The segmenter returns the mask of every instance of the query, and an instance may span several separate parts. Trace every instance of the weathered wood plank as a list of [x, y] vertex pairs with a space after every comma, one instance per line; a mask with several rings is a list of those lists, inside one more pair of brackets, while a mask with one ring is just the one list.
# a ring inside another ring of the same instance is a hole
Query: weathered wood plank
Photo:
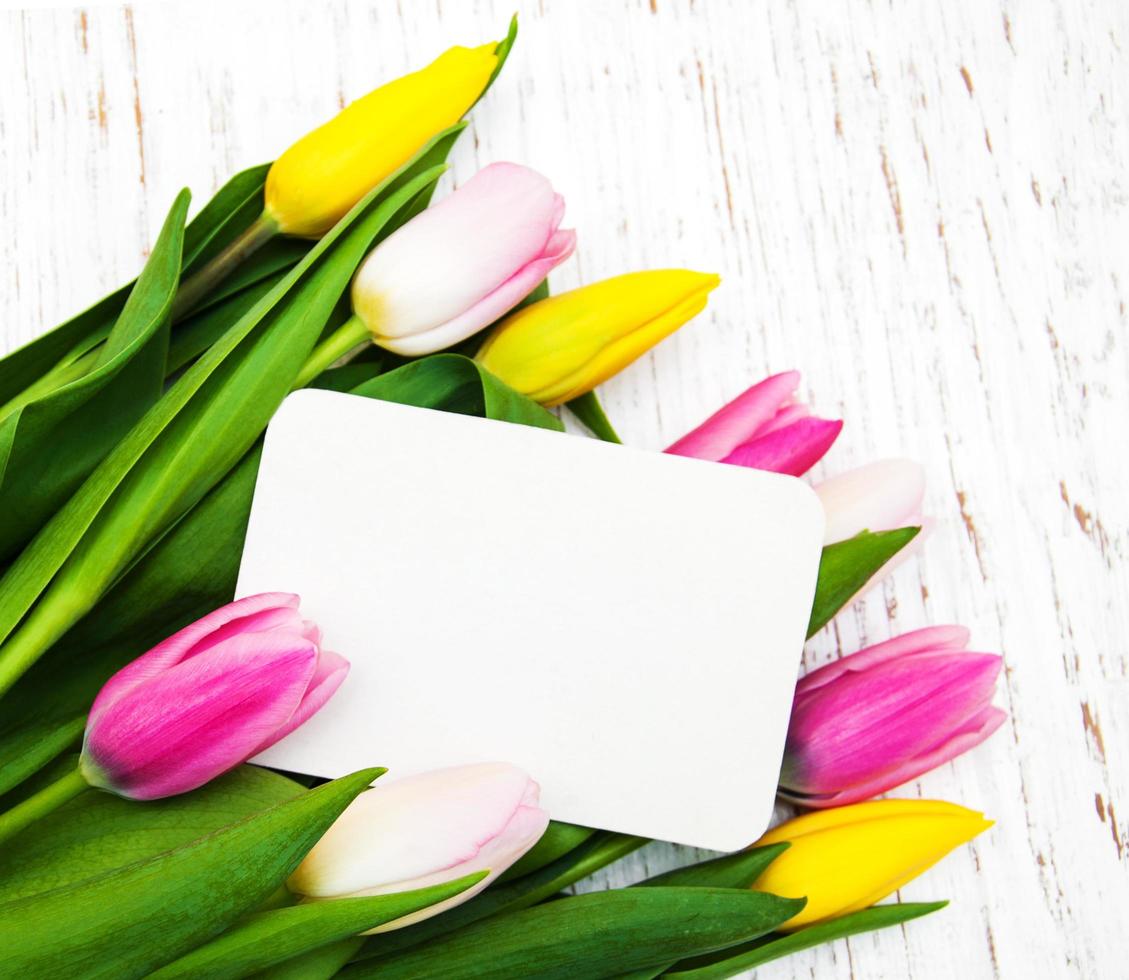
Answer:
[[[566, 196], [580, 239], [579, 256], [555, 277], [557, 289], [636, 267], [682, 264], [721, 271], [726, 281], [706, 315], [604, 388], [605, 403], [627, 441], [658, 449], [769, 370], [801, 367], [810, 401], [849, 423], [822, 474], [884, 455], [912, 455], [927, 464], [937, 529], [922, 556], [810, 643], [809, 664], [928, 622], [967, 622], [979, 647], [1004, 652], [1008, 667], [1000, 698], [1012, 720], [990, 744], [899, 793], [964, 801], [998, 818], [997, 828], [904, 890], [903, 898], [954, 898], [949, 910], [901, 930], [854, 939], [763, 969], [762, 976], [968, 977], [1111, 976], [1125, 971], [1118, 915], [1128, 902], [1129, 612], [1129, 462], [1122, 451], [1129, 409], [1127, 182], [1129, 8], [1114, 2], [961, 3], [896, 9], [863, 3], [750, 5], [742, 0], [647, 0], [625, 3], [522, 1], [522, 37], [505, 77], [480, 108], [453, 162], [456, 183], [490, 160], [515, 159], [543, 169]], [[13, 348], [135, 273], [175, 191], [186, 183], [202, 198], [236, 168], [262, 160], [376, 82], [421, 63], [449, 43], [497, 37], [515, 3], [252, 2], [206, 6], [177, 2], [0, 13], [0, 348]], [[684, 852], [656, 844], [600, 879], [614, 885], [685, 859]]]

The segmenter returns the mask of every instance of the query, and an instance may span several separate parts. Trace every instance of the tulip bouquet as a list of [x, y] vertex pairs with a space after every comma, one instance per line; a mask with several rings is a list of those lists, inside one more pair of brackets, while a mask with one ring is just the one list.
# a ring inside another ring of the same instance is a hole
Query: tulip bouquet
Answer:
[[[648, 841], [549, 820], [532, 777], [503, 762], [386, 779], [376, 767], [325, 783], [243, 764], [312, 716], [348, 678], [347, 657], [323, 648], [319, 627], [301, 617], [298, 596], [275, 593], [231, 601], [265, 425], [288, 392], [307, 385], [553, 430], [564, 428], [552, 408], [565, 405], [597, 438], [619, 441], [593, 390], [702, 310], [719, 277], [680, 269], [635, 271], [550, 298], [545, 278], [577, 248], [577, 234], [561, 228], [565, 203], [547, 178], [515, 163], [493, 163], [432, 207], [435, 184], [471, 110], [503, 69], [517, 26], [501, 42], [450, 50], [424, 69], [379, 87], [264, 166], [238, 173], [187, 225], [188, 193], [179, 194], [139, 278], [0, 362], [0, 842], [0, 964], [5, 975], [208, 977], [725, 977], [817, 943], [918, 918], [945, 903], [877, 903], [990, 824], [976, 811], [922, 799], [870, 800], [981, 743], [1004, 719], [990, 703], [1000, 658], [970, 651], [961, 627], [925, 628], [836, 660], [799, 681], [780, 781], [781, 798], [808, 812], [776, 826], [749, 850], [688, 865], [625, 888], [561, 896], [561, 892]], [[891, 459], [816, 484], [828, 527], [808, 631], [813, 635], [922, 540], [923, 473], [914, 463]], [[795, 400], [800, 375], [785, 371], [755, 385], [665, 451], [803, 477], [831, 447], [844, 427]]]

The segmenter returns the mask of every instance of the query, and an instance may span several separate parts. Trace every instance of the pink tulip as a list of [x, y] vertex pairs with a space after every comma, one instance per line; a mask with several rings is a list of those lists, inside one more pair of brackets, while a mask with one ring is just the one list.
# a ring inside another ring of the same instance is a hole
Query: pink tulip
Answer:
[[449, 197], [418, 215], [382, 242], [363, 263], [353, 282], [353, 309], [378, 345], [401, 355], [416, 356], [448, 348], [482, 329], [516, 306], [558, 265], [570, 256], [575, 246], [575, 231], [559, 229], [565, 204], [546, 178], [531, 169], [512, 163], [498, 163], [485, 167]]
[[547, 827], [549, 816], [539, 805], [539, 785], [518, 767], [501, 763], [484, 763], [435, 770], [399, 779], [384, 778], [354, 801], [313, 848], [287, 882], [290, 891], [306, 899], [319, 900], [394, 893], [449, 882], [477, 871], [490, 871], [484, 879], [453, 898], [379, 927], [374, 932], [398, 929], [468, 900], [488, 885], [535, 844]]
[[799, 476], [806, 472], [829, 450], [841, 431], [843, 423], [811, 417], [808, 405], [791, 400], [800, 380], [800, 372], [788, 371], [770, 377], [748, 389], [666, 450], [670, 453]]
[[318, 711], [344, 680], [349, 664], [342, 657], [321, 649], [319, 628], [300, 617], [297, 595], [267, 593], [232, 602], [189, 625], [116, 673], [103, 687], [90, 711], [80, 763], [81, 771], [89, 784], [132, 799], [150, 800], [193, 790], [274, 744]]
[[1005, 720], [1006, 713], [990, 704], [1002, 660], [998, 655], [967, 652], [968, 630], [958, 626], [941, 626], [919, 630], [870, 647], [810, 673], [797, 684], [780, 783], [780, 795], [806, 806], [816, 808], [834, 807], [865, 800], [908, 781], [952, 759], [984, 741]]

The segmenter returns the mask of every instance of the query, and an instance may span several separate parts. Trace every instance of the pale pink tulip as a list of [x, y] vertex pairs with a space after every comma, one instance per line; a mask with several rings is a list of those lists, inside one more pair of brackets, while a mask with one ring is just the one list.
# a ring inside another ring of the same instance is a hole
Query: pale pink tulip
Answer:
[[571, 255], [576, 242], [575, 231], [559, 229], [565, 204], [546, 178], [531, 169], [512, 163], [498, 163], [485, 167], [449, 197], [418, 215], [382, 242], [363, 263], [354, 280], [352, 294], [354, 310], [377, 344], [400, 355], [417, 356], [447, 348], [479, 331], [516, 306], [558, 265]]
[[547, 828], [549, 815], [539, 807], [539, 786], [521, 770], [509, 764], [486, 763], [435, 770], [399, 779], [384, 779], [356, 798], [301, 863], [286, 884], [299, 897], [316, 900], [388, 894], [449, 882], [474, 872], [490, 871], [487, 877], [455, 897], [374, 929], [380, 933], [431, 917], [476, 895], [534, 845]]
[[865, 530], [874, 532], [922, 524], [922, 504], [925, 487], [925, 472], [918, 463], [905, 459], [887, 459], [874, 462], [832, 477], [818, 484], [814, 488], [824, 507], [826, 517], [825, 544], [832, 544], [852, 537]]
[[748, 389], [666, 450], [670, 453], [799, 476], [812, 467], [830, 448], [842, 429], [843, 422], [811, 417], [808, 406], [792, 399], [800, 380], [800, 372], [788, 371], [770, 377]]
[[1002, 660], [998, 655], [967, 652], [968, 630], [957, 626], [941, 626], [919, 630], [868, 648], [810, 673], [797, 684], [780, 783], [780, 795], [811, 808], [835, 807], [864, 800], [905, 783], [980, 744], [1003, 723], [1006, 713], [990, 704]]
[[179, 631], [116, 673], [103, 687], [90, 710], [79, 767], [89, 784], [131, 799], [148, 800], [184, 793], [202, 785], [272, 745], [315, 713], [340, 686], [350, 666], [344, 658], [320, 648], [320, 630], [300, 616], [297, 595], [270, 592], [232, 602]]

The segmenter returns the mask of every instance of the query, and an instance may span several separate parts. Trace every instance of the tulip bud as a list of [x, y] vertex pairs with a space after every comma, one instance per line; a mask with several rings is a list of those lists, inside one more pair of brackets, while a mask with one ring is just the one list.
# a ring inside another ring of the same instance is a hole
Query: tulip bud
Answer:
[[781, 776], [780, 794], [802, 805], [817, 808], [839, 806], [873, 797], [943, 764], [984, 741], [1005, 720], [1006, 714], [990, 704], [1002, 660], [998, 655], [967, 652], [968, 630], [955, 625], [922, 629], [873, 646], [833, 662], [805, 676], [797, 685]]
[[768, 378], [750, 388], [664, 451], [668, 453], [722, 462], [797, 476], [806, 472], [828, 451], [842, 429], [842, 420], [832, 421], [811, 417], [808, 406], [792, 399], [800, 380], [800, 372], [788, 371]]
[[493, 331], [476, 357], [483, 367], [514, 388], [546, 406], [554, 406], [581, 396], [613, 376], [703, 309], [709, 292], [721, 282], [717, 275], [674, 269], [626, 274], [539, 301], [512, 314]]
[[523, 300], [554, 268], [570, 256], [575, 246], [575, 232], [558, 230], [564, 210], [564, 199], [554, 192], [548, 180], [531, 169], [512, 163], [495, 163], [483, 169], [447, 198], [418, 215], [380, 244], [363, 263], [353, 282], [352, 306], [378, 345], [401, 355], [416, 356], [447, 348], [488, 326]]
[[436, 770], [395, 780], [382, 780], [351, 803], [293, 873], [286, 886], [299, 897], [316, 900], [395, 893], [449, 882], [474, 872], [489, 871], [488, 877], [455, 897], [372, 930], [376, 933], [401, 928], [466, 901], [485, 887], [533, 846], [548, 826], [548, 814], [538, 806], [540, 787], [521, 770], [508, 764], [487, 763]]
[[191, 791], [255, 755], [294, 730], [321, 707], [342, 683], [350, 665], [342, 657], [321, 649], [319, 628], [300, 617], [297, 595], [266, 593], [232, 602], [189, 625], [113, 675], [96, 698], [89, 714], [79, 768], [89, 784], [135, 800], [155, 799]]
[[867, 908], [902, 887], [961, 844], [967, 842], [993, 824], [981, 814], [944, 801], [898, 799], [867, 802], [802, 815], [772, 829], [757, 842], [757, 846], [787, 841], [790, 845], [755, 882], [755, 889], [787, 897], [807, 897], [806, 907], [781, 928], [788, 931]]
[[301, 138], [277, 159], [266, 176], [265, 213], [282, 233], [302, 237], [320, 237], [342, 218], [366, 193], [402, 166], [434, 136], [457, 122], [468, 111], [487, 86], [498, 60], [493, 42], [476, 48], [452, 47], [424, 69], [393, 80], [349, 105], [331, 120]]
[[824, 507], [826, 517], [825, 544], [846, 540], [864, 531], [878, 532], [922, 523], [922, 504], [925, 487], [924, 469], [914, 461], [903, 459], [888, 459], [878, 461], [832, 477], [818, 484], [814, 488]]

